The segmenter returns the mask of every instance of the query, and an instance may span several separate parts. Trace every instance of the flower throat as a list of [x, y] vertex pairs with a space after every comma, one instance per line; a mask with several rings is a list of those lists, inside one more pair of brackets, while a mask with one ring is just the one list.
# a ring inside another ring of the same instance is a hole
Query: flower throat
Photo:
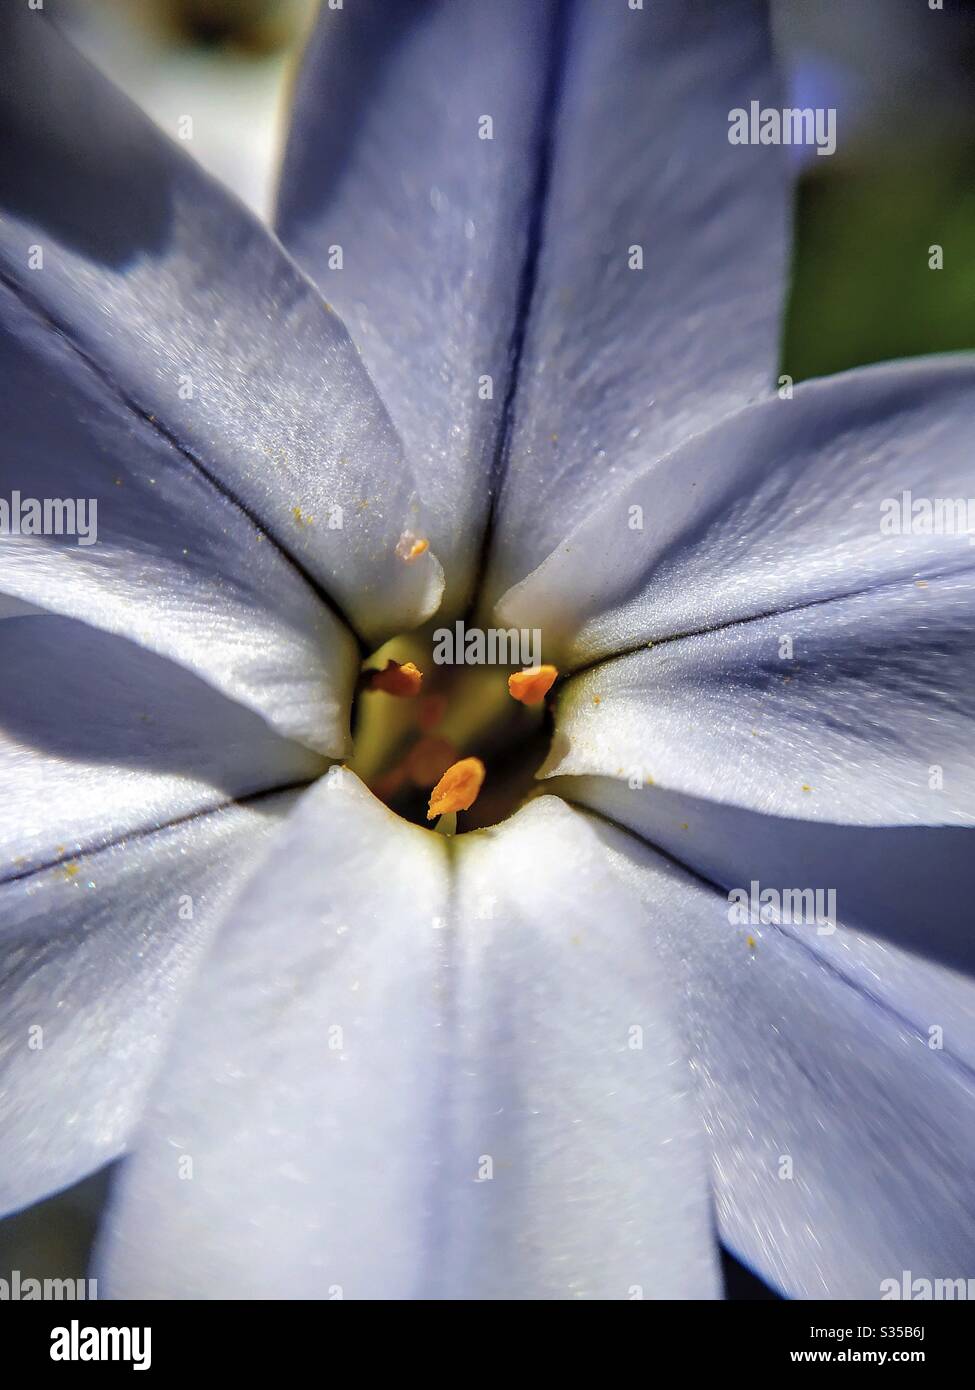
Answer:
[[552, 737], [551, 697], [558, 670], [541, 663], [540, 632], [536, 629], [478, 629], [459, 621], [448, 628], [431, 622], [425, 629], [390, 640], [364, 663], [358, 684], [353, 720], [354, 750], [349, 766], [383, 802], [405, 819], [450, 834], [483, 828], [504, 820], [534, 793], [534, 774], [543, 761]]

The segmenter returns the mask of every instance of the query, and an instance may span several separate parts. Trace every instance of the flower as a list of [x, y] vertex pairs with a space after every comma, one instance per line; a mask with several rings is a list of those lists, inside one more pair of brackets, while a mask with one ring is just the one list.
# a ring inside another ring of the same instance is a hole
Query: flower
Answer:
[[[97, 1254], [102, 1286], [119, 1296], [706, 1297], [721, 1292], [713, 1220], [724, 1243], [787, 1294], [878, 1297], [885, 1277], [967, 1275], [972, 1256], [973, 994], [966, 908], [972, 883], [974, 572], [966, 539], [943, 529], [882, 531], [881, 504], [902, 495], [950, 500], [970, 491], [975, 363], [963, 356], [888, 365], [775, 391], [775, 350], [786, 259], [789, 192], [781, 148], [730, 144], [727, 112], [776, 99], [762, 4], [646, 6], [433, 0], [407, 8], [361, 3], [323, 14], [297, 92], [275, 239], [71, 52], [41, 13], [7, 9], [0, 63], [4, 139], [0, 233], [5, 494], [97, 501], [97, 544], [24, 531], [0, 537], [7, 620], [0, 625], [0, 902], [2, 1206], [13, 1210], [126, 1153]], [[397, 634], [471, 610], [484, 620], [543, 630], [546, 660], [563, 674], [542, 796], [491, 829], [447, 839], [400, 819], [342, 767], [362, 654]], [[839, 919], [789, 920], [785, 895], [832, 891]], [[746, 928], [728, 904], [747, 889], [762, 905]]]

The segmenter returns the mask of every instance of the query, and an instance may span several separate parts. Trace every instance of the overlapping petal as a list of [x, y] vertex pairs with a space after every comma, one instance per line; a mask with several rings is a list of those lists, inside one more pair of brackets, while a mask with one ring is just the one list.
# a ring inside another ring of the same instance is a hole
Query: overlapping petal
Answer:
[[886, 364], [797, 385], [794, 396], [752, 406], [692, 440], [636, 477], [589, 513], [533, 574], [504, 597], [498, 609], [504, 623], [541, 627], [550, 658], [573, 666], [659, 638], [675, 636], [912, 578], [973, 566], [966, 500], [973, 492], [971, 421], [975, 412], [975, 358], [959, 356]]
[[556, 7], [547, 0], [407, 0], [392, 7], [380, 0], [358, 0], [337, 10], [324, 6], [299, 79], [279, 199], [278, 226], [282, 239], [346, 323], [400, 433], [432, 519], [432, 542], [447, 571], [447, 609], [469, 596], [483, 529], [509, 376], [520, 285], [529, 242], [535, 184], [548, 103]]
[[309, 750], [277, 734], [255, 713], [219, 694], [198, 677], [130, 642], [57, 615], [5, 618], [0, 631], [0, 881], [74, 857], [135, 832], [151, 830], [236, 798], [309, 781], [320, 774], [327, 764]]
[[[0, 285], [0, 377], [4, 444], [0, 456], [0, 504], [5, 524], [0, 535], [0, 593], [84, 622], [179, 664], [225, 696], [255, 711], [274, 729], [326, 755], [343, 756], [349, 744], [349, 705], [358, 664], [356, 642], [297, 570], [234, 502], [216, 490], [181, 450], [121, 401], [82, 357], [6, 288]], [[114, 736], [109, 689], [103, 682], [92, 698], [86, 720], [107, 727], [106, 742]], [[0, 670], [0, 692], [13, 696], [14, 669]], [[27, 534], [45, 520], [62, 534]], [[151, 690], [131, 690], [128, 696], [153, 701]], [[145, 672], [162, 666], [146, 659]], [[31, 707], [17, 684], [26, 714]]]
[[48, 21], [48, 10], [5, 6], [0, 47], [0, 120], [3, 130], [0, 182], [0, 275], [29, 311], [92, 363], [122, 409], [146, 421], [221, 489], [240, 502], [336, 601], [366, 638], [377, 639], [422, 621], [437, 606], [443, 575], [431, 550], [404, 561], [402, 536], [426, 534], [424, 517], [398, 436], [343, 326], [279, 245], [259, 223], [73, 50]]
[[[102, 1277], [115, 1296], [490, 1297], [709, 1296], [717, 1286], [701, 1148], [685, 1070], [636, 900], [614, 883], [595, 834], [555, 801], [533, 806], [503, 827], [457, 844], [457, 880], [450, 895], [446, 843], [393, 817], [347, 775], [332, 774], [302, 800], [281, 850], [289, 859], [255, 882], [206, 966], [132, 1162], [123, 1174], [101, 1255]], [[193, 1181], [180, 1181], [179, 1156], [192, 1158]], [[599, 900], [603, 918], [594, 923], [587, 904]]]
[[134, 836], [98, 852], [0, 884], [0, 984], [4, 1000], [0, 1032], [0, 1123], [4, 1138], [0, 1168], [0, 1211], [10, 1211], [75, 1181], [123, 1152], [193, 975], [230, 898], [272, 844], [272, 834], [294, 797], [269, 797], [187, 821], [142, 837]]
[[975, 985], [971, 980], [842, 927], [833, 935], [820, 936], [814, 926], [742, 926], [729, 923], [727, 899], [606, 825], [601, 832], [625, 881], [642, 899], [657, 928], [656, 944], [686, 1021], [712, 1151], [715, 1198], [722, 1239], [771, 1283], [793, 1297], [879, 1299], [892, 1279], [901, 1290], [904, 1270], [924, 1279], [966, 1278], [975, 1252], [973, 1145], [975, 1120]]
[[915, 583], [910, 581], [667, 642], [598, 665], [570, 681], [559, 703], [554, 743], [543, 773], [621, 777], [627, 785], [654, 785], [779, 816], [852, 824], [975, 824], [975, 750], [971, 734], [975, 712], [975, 570]]
[[[491, 602], [535, 568], [603, 498], [689, 438], [771, 389], [775, 374], [787, 259], [790, 182], [782, 148], [729, 144], [729, 111], [749, 104], [778, 105], [769, 34], [769, 6], [761, 0], [690, 0], [641, 7], [582, 0], [570, 8], [562, 95], [552, 137], [552, 169], [534, 291], [514, 406], [514, 425], [488, 579]], [[586, 593], [586, 575], [573, 588]]]
[[749, 893], [754, 880], [761, 888], [833, 891], [840, 919], [917, 954], [918, 958], [935, 960], [975, 975], [975, 956], [968, 905], [975, 890], [975, 862], [971, 850], [971, 830], [944, 826], [859, 826], [828, 823], [769, 815], [656, 787], [634, 790], [622, 779], [603, 777], [555, 778], [545, 786], [627, 828], [715, 884]]

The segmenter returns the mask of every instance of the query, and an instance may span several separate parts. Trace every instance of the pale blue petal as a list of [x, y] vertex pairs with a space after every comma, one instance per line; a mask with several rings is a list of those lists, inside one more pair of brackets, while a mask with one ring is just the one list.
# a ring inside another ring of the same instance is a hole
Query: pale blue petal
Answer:
[[395, 552], [404, 535], [425, 535], [424, 518], [398, 436], [340, 320], [266, 230], [63, 40], [44, 12], [6, 5], [0, 39], [0, 113], [5, 129], [0, 175], [0, 275], [39, 323], [56, 329], [75, 350], [91, 362], [119, 403], [181, 449], [195, 467], [246, 508], [336, 601], [363, 635], [373, 640], [417, 623], [434, 611], [443, 577], [431, 550], [409, 563]]
[[[275, 730], [327, 755], [342, 756], [349, 747], [349, 709], [359, 661], [354, 638], [284, 555], [235, 503], [215, 489], [180, 449], [129, 408], [81, 356], [5, 287], [0, 285], [0, 376], [4, 431], [0, 475], [0, 593], [125, 638], [147, 649], [146, 672], [162, 666], [147, 655], [163, 656], [253, 712]], [[65, 527], [65, 534], [23, 534], [35, 508], [40, 516], [49, 505], [51, 524]], [[110, 722], [105, 682], [91, 698], [89, 721]], [[152, 691], [132, 688], [126, 697], [153, 701]], [[0, 691], [13, 673], [0, 668]], [[128, 673], [135, 679], [140, 668], [133, 657]]]
[[[743, 410], [632, 479], [588, 515], [540, 567], [500, 603], [504, 623], [542, 627], [549, 659], [572, 666], [655, 639], [696, 631], [911, 578], [973, 567], [974, 558], [967, 502], [975, 491], [971, 438], [975, 406], [975, 357], [958, 356], [885, 364], [798, 385], [792, 399], [778, 399]], [[911, 522], [912, 503], [927, 504], [931, 516], [938, 498], [943, 519], [927, 532]], [[894, 534], [888, 518], [900, 523], [902, 513], [907, 524]]]
[[239, 797], [309, 781], [325, 769], [323, 759], [277, 734], [255, 713], [227, 699], [193, 674], [131, 642], [57, 615], [9, 618], [0, 622], [0, 882], [52, 863], [68, 861], [130, 833], [148, 831]]
[[380, 0], [357, 0], [335, 11], [323, 5], [299, 80], [279, 199], [278, 224], [282, 239], [345, 321], [400, 433], [432, 519], [431, 540], [447, 571], [447, 606], [455, 607], [468, 595], [477, 563], [510, 368], [512, 341], [544, 120], [555, 8], [548, 0], [401, 0], [392, 7]]
[[[764, 0], [649, 0], [640, 10], [604, 0], [584, 0], [571, 7], [562, 95], [553, 135], [553, 164], [537, 276], [514, 409], [514, 427], [487, 585], [492, 600], [533, 570], [604, 498], [674, 448], [754, 398], [765, 396], [774, 384], [787, 264], [790, 181], [782, 147], [730, 145], [729, 113], [733, 108], [779, 104]], [[630, 269], [635, 247], [642, 250], [643, 269]]]
[[975, 571], [969, 570], [917, 584], [908, 581], [659, 644], [600, 664], [570, 680], [559, 701], [553, 745], [543, 773], [618, 777], [773, 814], [834, 823], [975, 825]]
[[271, 834], [294, 798], [269, 797], [127, 840], [73, 862], [0, 884], [0, 986], [4, 1001], [0, 1031], [0, 1212], [23, 1206], [77, 1180], [123, 1152], [171, 1032], [188, 985], [230, 899], [272, 843]]
[[793, 1297], [876, 1300], [907, 1278], [970, 1279], [975, 1263], [975, 983], [842, 927], [833, 936], [819, 936], [813, 926], [731, 925], [726, 898], [619, 832], [602, 827], [626, 885], [639, 893], [657, 925], [656, 944], [685, 1021], [712, 1151], [712, 1175], [722, 1240], [772, 1284]]
[[[444, 840], [397, 820], [349, 778], [332, 775], [302, 799], [279, 861], [256, 881], [204, 970], [132, 1161], [122, 1175], [99, 1261], [105, 1288], [120, 1297], [562, 1298], [714, 1295], [717, 1277], [702, 1145], [686, 1070], [637, 901], [612, 880], [599, 840], [574, 813], [552, 801], [533, 806], [504, 827], [459, 840], [453, 893]], [[192, 1181], [179, 1178], [182, 1155], [192, 1158]]]
[[972, 935], [970, 904], [975, 898], [975, 857], [971, 830], [954, 827], [905, 825], [877, 826], [837, 825], [764, 814], [655, 787], [633, 790], [623, 780], [604, 777], [565, 777], [545, 784], [560, 794], [635, 831], [642, 838], [723, 888], [749, 890], [753, 880], [763, 888], [833, 890], [840, 920], [924, 958], [975, 976], [975, 940]]

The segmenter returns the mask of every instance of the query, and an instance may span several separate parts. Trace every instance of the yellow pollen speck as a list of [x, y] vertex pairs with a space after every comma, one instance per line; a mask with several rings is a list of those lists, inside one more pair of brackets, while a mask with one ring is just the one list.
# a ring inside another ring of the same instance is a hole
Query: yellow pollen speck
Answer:
[[679, 824], [679, 828], [683, 830], [689, 829], [689, 823], [685, 822]]
[[558, 677], [557, 667], [550, 665], [544, 665], [512, 674], [508, 680], [508, 689], [512, 697], [525, 705], [530, 706], [541, 703]]
[[398, 697], [413, 697], [419, 694], [424, 675], [414, 663], [408, 662], [401, 665], [390, 658], [384, 670], [374, 670], [366, 672], [365, 688], [372, 691], [380, 691]]
[[69, 880], [75, 878], [80, 871], [80, 867], [79, 864], [71, 862], [63, 866], [63, 873], [65, 878]]
[[756, 947], [756, 942], [754, 937], [750, 936], [747, 939], [747, 944], [749, 949], [754, 950]]
[[812, 787], [807, 784], [803, 784], [801, 789], [804, 793], [808, 793], [812, 791]]
[[928, 582], [924, 580], [915, 580], [915, 586], [919, 588], [924, 588], [928, 587]]
[[292, 510], [292, 516], [296, 523], [300, 525], [310, 526], [313, 521], [313, 517], [303, 512], [299, 506], [295, 506]]
[[423, 537], [418, 537], [410, 530], [405, 530], [400, 537], [395, 548], [396, 555], [402, 560], [408, 563], [412, 562], [429, 549], [429, 541]]
[[433, 820], [441, 815], [469, 809], [477, 798], [485, 777], [485, 766], [477, 757], [468, 757], [452, 765], [439, 781], [430, 796], [427, 820]]

